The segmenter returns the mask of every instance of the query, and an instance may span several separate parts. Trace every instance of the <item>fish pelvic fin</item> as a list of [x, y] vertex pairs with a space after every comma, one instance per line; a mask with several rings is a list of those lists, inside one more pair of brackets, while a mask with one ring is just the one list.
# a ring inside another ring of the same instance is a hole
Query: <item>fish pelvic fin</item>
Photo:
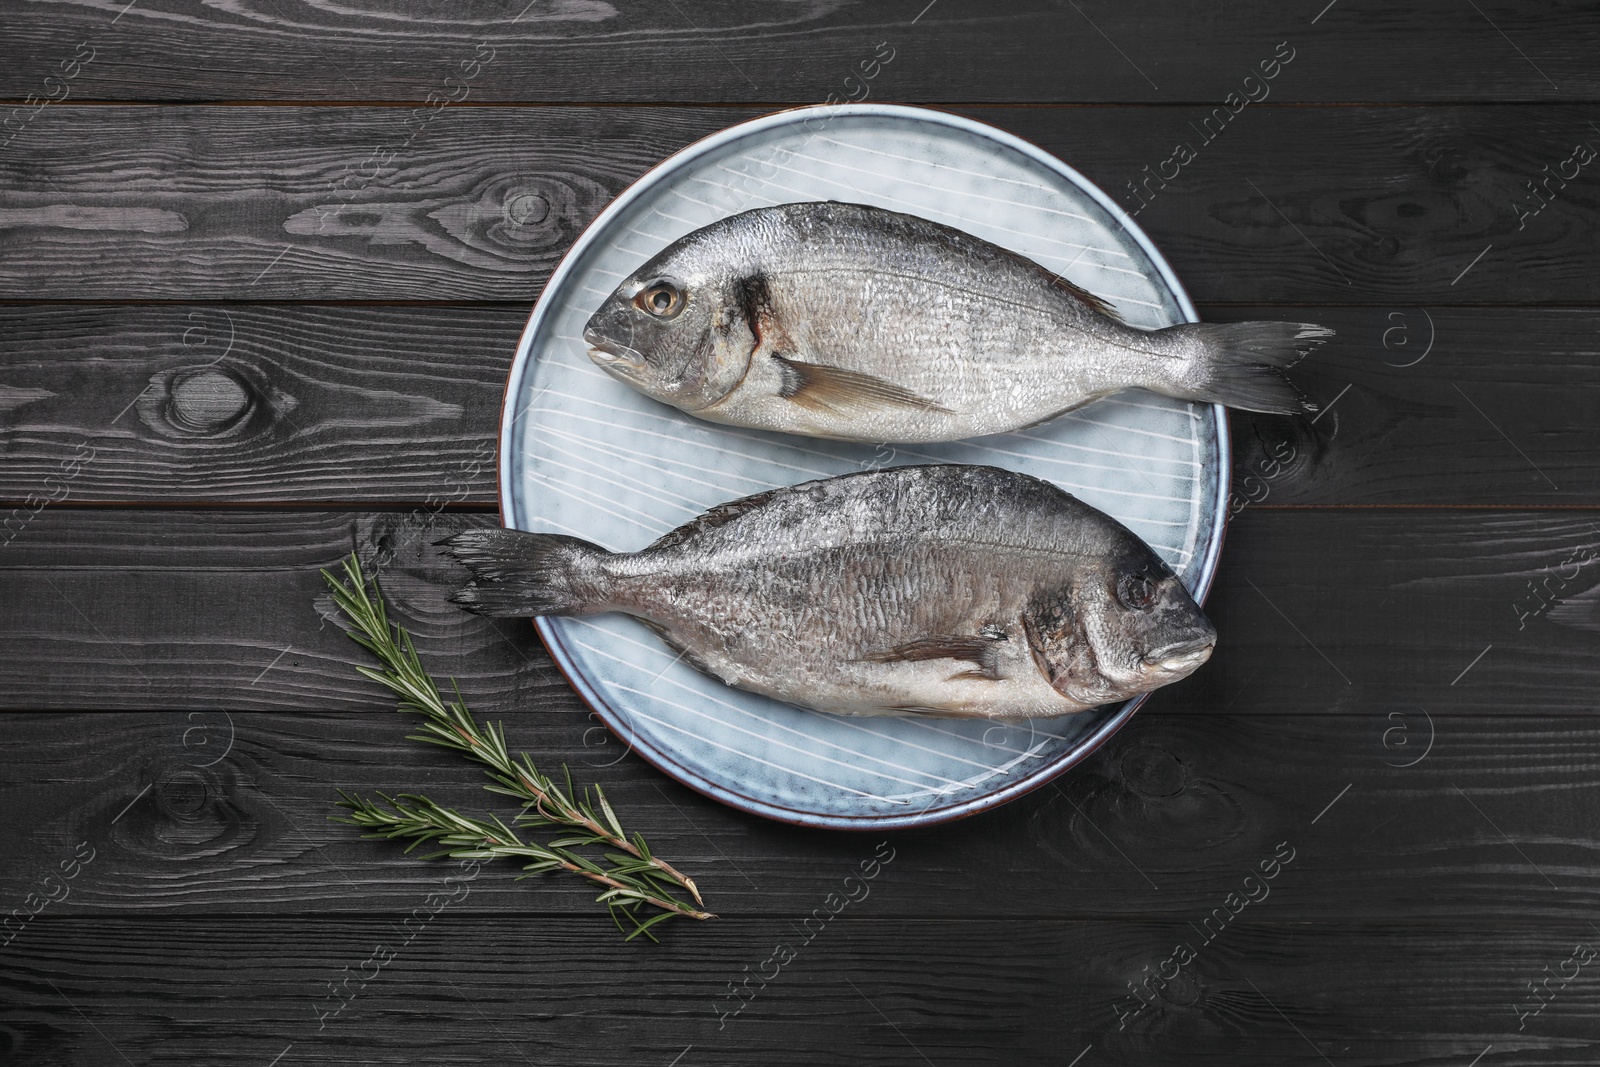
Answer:
[[917, 640], [865, 655], [861, 660], [880, 663], [921, 661], [947, 659], [970, 662], [975, 665], [955, 674], [954, 678], [996, 680], [1000, 677], [996, 667], [995, 643], [1007, 638], [1002, 634], [997, 637], [986, 635], [943, 635]]
[[602, 564], [611, 553], [595, 544], [569, 536], [502, 529], [483, 529], [464, 532], [439, 543], [472, 573], [472, 582], [451, 597], [451, 601], [476, 614], [500, 617], [523, 617], [549, 615], [587, 615], [607, 610], [610, 580]]
[[953, 414], [950, 409], [895, 384], [872, 375], [842, 368], [797, 361], [775, 354], [772, 359], [781, 367], [781, 382], [778, 395], [810, 410], [840, 413], [850, 409], [901, 407], [924, 410], [940, 414]]
[[1332, 330], [1315, 324], [1261, 321], [1230, 324], [1196, 323], [1181, 324], [1157, 332], [1175, 341], [1179, 349], [1199, 350], [1193, 359], [1189, 384], [1169, 391], [1182, 399], [1218, 403], [1237, 409], [1275, 414], [1297, 414], [1316, 410], [1284, 372], [1334, 335]]
[[731, 686], [734, 685], [706, 660], [691, 649], [679, 642], [663, 624], [635, 615], [635, 619], [656, 634], [677, 656], [681, 660], [700, 672]]

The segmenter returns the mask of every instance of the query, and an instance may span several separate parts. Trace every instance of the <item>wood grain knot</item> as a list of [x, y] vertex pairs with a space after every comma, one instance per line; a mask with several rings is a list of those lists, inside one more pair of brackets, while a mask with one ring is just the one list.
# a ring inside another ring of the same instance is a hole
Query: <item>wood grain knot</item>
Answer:
[[1470, 171], [1463, 161], [1461, 150], [1454, 146], [1432, 146], [1424, 153], [1423, 162], [1430, 179], [1438, 184], [1453, 184], [1459, 182], [1468, 176]]
[[1173, 979], [1167, 982], [1159, 988], [1158, 995], [1164, 1000], [1177, 1007], [1187, 1007], [1195, 1004], [1201, 998], [1202, 986], [1196, 975], [1186, 967]]
[[1130, 790], [1146, 798], [1161, 798], [1175, 796], [1184, 789], [1187, 779], [1185, 768], [1177, 757], [1164, 749], [1148, 744], [1139, 744], [1126, 751], [1120, 761], [1121, 773]]
[[1270, 415], [1257, 413], [1234, 413], [1236, 459], [1234, 463], [1234, 494], [1253, 503], [1261, 503], [1292, 485], [1305, 481], [1317, 467], [1326, 449], [1327, 440], [1323, 435], [1333, 433], [1339, 423], [1334, 419], [1325, 419], [1315, 426], [1307, 417]]
[[208, 796], [208, 787], [204, 777], [193, 770], [175, 770], [162, 777], [154, 793], [157, 803], [164, 813], [174, 818], [187, 820], [195, 817], [205, 806]]
[[140, 419], [146, 426], [163, 437], [180, 439], [207, 438], [231, 438], [271, 424], [275, 416], [294, 409], [297, 401], [256, 379], [255, 369], [242, 366], [220, 366], [213, 363], [176, 369], [155, 374], [136, 404]]
[[531, 192], [517, 192], [508, 196], [504, 204], [503, 215], [508, 223], [518, 226], [536, 225], [544, 221], [549, 214], [550, 205], [543, 197]]
[[612, 198], [612, 192], [600, 184], [577, 175], [551, 176], [507, 176], [489, 179], [459, 201], [428, 211], [428, 217], [455, 243], [457, 259], [490, 266], [484, 255], [495, 257], [494, 268], [504, 270], [509, 263], [530, 267], [553, 262], [569, 247], [596, 212]]
[[204, 769], [176, 763], [156, 770], [149, 800], [132, 807], [117, 825], [118, 844], [137, 854], [164, 860], [185, 860], [204, 855], [214, 856], [250, 845], [256, 835], [256, 819], [247, 819], [232, 796], [238, 786], [233, 774], [222, 767]]
[[214, 368], [203, 368], [178, 378], [172, 385], [168, 410], [171, 421], [179, 427], [199, 432], [211, 432], [230, 426], [243, 416], [251, 406], [250, 394], [240, 382], [229, 374]]
[[1463, 214], [1457, 194], [1444, 190], [1409, 189], [1391, 194], [1374, 196], [1358, 205], [1356, 212], [1358, 219], [1375, 234], [1386, 235], [1387, 241], [1379, 240], [1380, 248], [1390, 241], [1399, 246], [1398, 238], [1415, 237], [1449, 233], [1464, 223]]
[[437, 524], [438, 514], [431, 509], [417, 508], [405, 513], [383, 513], [374, 517], [368, 535], [372, 548], [373, 563], [387, 572], [400, 572], [426, 578], [430, 570], [436, 570], [447, 562], [441, 550], [433, 547], [432, 543], [457, 531], [457, 525], [446, 523], [441, 527]]

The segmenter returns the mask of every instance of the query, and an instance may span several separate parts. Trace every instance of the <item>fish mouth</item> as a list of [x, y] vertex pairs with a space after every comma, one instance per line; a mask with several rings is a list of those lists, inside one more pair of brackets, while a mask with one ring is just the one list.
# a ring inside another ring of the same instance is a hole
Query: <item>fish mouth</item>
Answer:
[[1146, 664], [1160, 671], [1170, 673], [1186, 673], [1198, 667], [1209, 659], [1215, 647], [1216, 638], [1214, 634], [1204, 636], [1170, 644], [1148, 654], [1145, 658]]
[[592, 327], [585, 327], [581, 337], [590, 346], [588, 354], [592, 361], [607, 371], [627, 373], [642, 370], [646, 364], [644, 356], [637, 350], [605, 336]]

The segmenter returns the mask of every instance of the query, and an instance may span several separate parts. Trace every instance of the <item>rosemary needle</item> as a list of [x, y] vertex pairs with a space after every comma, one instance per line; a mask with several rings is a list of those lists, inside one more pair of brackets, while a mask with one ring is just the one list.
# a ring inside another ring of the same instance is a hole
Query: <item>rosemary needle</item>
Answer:
[[[351, 814], [334, 818], [373, 831], [365, 836], [408, 840], [407, 852], [427, 841], [443, 846], [430, 856], [448, 855], [459, 858], [512, 858], [524, 860], [524, 876], [556, 870], [569, 871], [604, 887], [597, 900], [607, 905], [620, 929], [625, 918], [634, 926], [627, 939], [643, 934], [654, 940], [649, 928], [673, 916], [710, 919], [694, 881], [651, 853], [641, 834], [628, 835], [599, 785], [576, 792], [568, 769], [562, 766], [564, 786], [540, 772], [526, 753], [511, 757], [502, 724], [477, 724], [452, 679], [453, 699], [447, 701], [420, 661], [408, 632], [390, 621], [375, 578], [369, 581], [354, 553], [343, 562], [344, 579], [327, 570], [321, 571], [338, 606], [355, 627], [347, 634], [377, 659], [382, 668], [356, 666], [358, 673], [391, 689], [399, 699], [398, 711], [423, 717], [419, 732], [409, 737], [450, 749], [487, 766], [491, 782], [485, 789], [521, 800], [524, 808], [509, 826], [497, 816], [488, 821], [469, 818], [415, 794], [382, 795], [388, 807], [341, 791], [338, 804]], [[544, 845], [523, 840], [516, 831], [556, 826], [573, 832]], [[605, 846], [603, 866], [575, 850], [588, 846]], [[637, 911], [646, 905], [660, 912], [642, 920]], [[686, 892], [694, 904], [679, 900], [674, 890]]]

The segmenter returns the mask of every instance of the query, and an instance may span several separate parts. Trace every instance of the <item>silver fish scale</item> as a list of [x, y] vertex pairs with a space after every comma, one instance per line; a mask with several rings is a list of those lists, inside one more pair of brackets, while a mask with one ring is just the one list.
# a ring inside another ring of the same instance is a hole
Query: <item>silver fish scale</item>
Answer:
[[[1148, 357], [1129, 367], [1130, 347], [1153, 348], [1150, 335], [1123, 327], [1129, 338], [1115, 338], [1116, 326], [1058, 288], [1033, 265], [950, 231], [912, 218], [878, 213], [868, 216], [848, 205], [828, 204], [798, 217], [827, 213], [828, 225], [812, 229], [802, 244], [768, 244], [760, 260], [772, 293], [773, 314], [794, 351], [818, 363], [846, 365], [888, 380], [959, 414], [947, 415], [901, 408], [879, 411], [884, 439], [929, 434], [929, 428], [901, 427], [900, 423], [954, 422], [936, 429], [938, 436], [977, 436], [1045, 418], [1092, 397], [1151, 379]], [[879, 227], [886, 218], [898, 225], [887, 235]]]
[[823, 435], [903, 441], [977, 437], [1042, 420], [1101, 395], [1163, 380], [1185, 361], [1169, 341], [1099, 315], [1042, 268], [977, 239], [922, 219], [845, 204], [796, 204], [730, 221], [736, 231], [713, 236], [738, 250], [720, 253], [727, 270], [754, 271], [765, 279], [770, 301], [768, 331], [754, 357], [787, 353], [810, 363], [848, 367], [895, 384], [947, 411], [906, 405], [878, 407], [865, 434], [860, 413], [819, 411], [770, 403], [756, 377], [700, 416]]
[[[1021, 618], [1035, 610], [1047, 626], [1071, 598], [1115, 586], [1115, 573], [1131, 559], [1141, 566], [1156, 557], [1116, 522], [1039, 479], [986, 466], [928, 466], [863, 473], [773, 491], [668, 535], [666, 546], [606, 558], [605, 569], [614, 578], [609, 605], [649, 619], [696, 664], [739, 687], [845, 714], [873, 714], [914, 709], [950, 715], [1035, 715], [1080, 710], [1051, 686], [1034, 659]], [[936, 638], [999, 633], [1010, 677], [949, 680], [973, 664], [919, 661], [875, 662], [874, 654]]]

